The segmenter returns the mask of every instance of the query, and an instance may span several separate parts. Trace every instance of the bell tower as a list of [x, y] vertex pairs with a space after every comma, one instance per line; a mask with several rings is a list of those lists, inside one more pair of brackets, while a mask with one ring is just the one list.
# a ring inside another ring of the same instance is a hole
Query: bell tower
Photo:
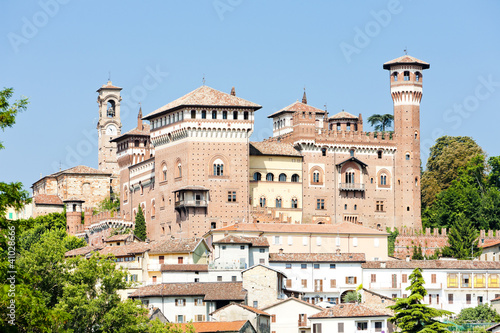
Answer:
[[99, 93], [97, 100], [99, 107], [99, 120], [97, 124], [98, 136], [98, 169], [103, 172], [108, 172], [112, 174], [111, 184], [112, 188], [117, 188], [118, 184], [119, 167], [117, 161], [116, 148], [116, 142], [109, 142], [121, 134], [120, 105], [121, 99], [120, 92], [122, 88], [112, 85], [111, 81], [108, 82], [96, 91]]
[[394, 107], [394, 124], [395, 138], [397, 146], [395, 162], [395, 176], [393, 180], [395, 192], [395, 217], [394, 226], [398, 228], [405, 227], [421, 229], [421, 205], [420, 182], [420, 104], [422, 96], [422, 84], [423, 78], [422, 71], [431, 67], [428, 63], [407, 55], [405, 55], [383, 64], [383, 68], [390, 71], [390, 89]]

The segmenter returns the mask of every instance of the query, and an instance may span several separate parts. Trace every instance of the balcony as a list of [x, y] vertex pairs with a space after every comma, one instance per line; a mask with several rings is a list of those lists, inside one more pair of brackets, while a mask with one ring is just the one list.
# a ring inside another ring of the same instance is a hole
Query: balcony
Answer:
[[190, 200], [180, 200], [175, 202], [175, 208], [194, 207], [202, 207], [204, 208], [208, 206], [208, 201], [206, 200], [198, 200], [192, 199]]
[[365, 185], [360, 183], [339, 183], [339, 190], [344, 191], [365, 191]]

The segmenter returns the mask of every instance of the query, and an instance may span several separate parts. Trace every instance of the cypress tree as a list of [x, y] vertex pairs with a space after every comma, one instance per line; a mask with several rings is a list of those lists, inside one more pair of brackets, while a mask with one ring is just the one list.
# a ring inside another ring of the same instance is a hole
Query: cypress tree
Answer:
[[136, 215], [134, 232], [135, 236], [136, 236], [142, 240], [145, 240], [147, 235], [146, 232], [146, 227], [145, 220], [142, 208], [139, 205], [138, 212]]

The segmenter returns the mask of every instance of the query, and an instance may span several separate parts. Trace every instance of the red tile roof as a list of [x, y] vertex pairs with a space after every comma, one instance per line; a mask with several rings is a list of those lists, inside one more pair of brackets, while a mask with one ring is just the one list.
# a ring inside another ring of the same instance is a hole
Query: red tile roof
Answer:
[[170, 272], [168, 271], [177, 272], [194, 272], [198, 271], [207, 272], [208, 270], [208, 265], [204, 264], [162, 264], [161, 267], [161, 271], [163, 272], [165, 271]]
[[228, 236], [223, 238], [217, 241], [213, 242], [215, 244], [251, 244], [252, 246], [259, 247], [269, 247], [269, 243], [266, 237], [246, 237], [240, 236], [230, 235]]
[[55, 177], [59, 176], [63, 174], [88, 174], [105, 175], [109, 175], [111, 174], [107, 172], [103, 172], [94, 168], [82, 165], [81, 165], [57, 172], [46, 177]]
[[101, 249], [103, 247], [95, 246], [86, 246], [84, 247], [83, 247], [75, 249], [68, 251], [65, 253], [65, 257], [84, 256], [92, 252], [93, 251], [97, 251]]
[[340, 112], [330, 117], [329, 119], [357, 119], [359, 118], [347, 112], [343, 111]]
[[248, 231], [259, 232], [282, 233], [312, 233], [335, 234], [360, 234], [384, 236], [388, 235], [387, 233], [352, 223], [343, 222], [336, 224], [298, 224], [276, 223], [241, 223], [229, 225], [229, 226], [209, 231], [211, 233], [225, 231]]
[[196, 106], [219, 107], [242, 107], [251, 108], [256, 110], [261, 108], [261, 106], [243, 99], [217, 90], [207, 86], [201, 86], [193, 91], [159, 108], [143, 118], [144, 119], [151, 119], [170, 110], [173, 110], [183, 106]]
[[325, 111], [311, 106], [307, 104], [298, 101], [294, 103], [272, 114], [268, 116], [268, 118], [272, 118], [282, 113], [303, 112], [313, 112], [323, 114], [325, 113]]
[[334, 262], [365, 262], [365, 253], [343, 253], [339, 255], [332, 253], [270, 253], [269, 256], [269, 262], [327, 262], [325, 263]]
[[111, 236], [103, 241], [108, 242], [124, 241], [128, 239], [131, 235], [129, 234], [119, 234]]
[[151, 244], [140, 242], [132, 243], [127, 245], [113, 246], [106, 246], [98, 252], [102, 255], [106, 255], [110, 254], [116, 257], [126, 256], [141, 253], [147, 252], [151, 248]]
[[289, 156], [302, 157], [299, 151], [294, 148], [293, 144], [281, 142], [264, 141], [262, 142], [250, 142], [249, 149], [250, 147], [250, 155], [256, 156], [261, 155]]
[[146, 286], [138, 289], [130, 295], [131, 298], [140, 297], [163, 296], [204, 296], [204, 301], [228, 300], [241, 301], [246, 298], [247, 291], [243, 287], [242, 282], [194, 282], [190, 283], [166, 283]]
[[343, 304], [339, 304], [327, 309], [326, 309], [319, 313], [311, 316], [309, 318], [337, 318], [360, 317], [381, 317], [383, 316], [388, 317], [390, 316], [382, 312], [377, 311], [369, 307], [358, 304], [345, 303]]
[[228, 332], [239, 332], [242, 328], [247, 322], [249, 320], [242, 320], [238, 321], [234, 321], [228, 322], [230, 321], [218, 322], [195, 322], [188, 324], [181, 324], [181, 329], [186, 329], [189, 325], [193, 326], [197, 333]]
[[194, 251], [198, 246], [202, 240], [201, 238], [190, 238], [188, 239], [168, 239], [164, 241], [157, 242], [154, 246], [151, 247], [151, 254], [172, 253], [190, 253]]
[[494, 246], [500, 244], [500, 240], [496, 239], [488, 239], [483, 242], [485, 243], [479, 243], [479, 247], [486, 248]]
[[57, 195], [39, 194], [34, 197], [34, 200], [35, 204], [52, 205], [64, 205], [63, 201]]
[[408, 55], [404, 55], [402, 56], [387, 62], [383, 64], [383, 68], [386, 69], [390, 69], [391, 64], [392, 65], [399, 64], [416, 64], [421, 65], [423, 69], [428, 69], [431, 65], [428, 63]]
[[148, 124], [143, 124], [141, 129], [137, 128], [137, 127], [117, 137], [112, 140], [109, 141], [113, 142], [117, 142], [129, 136], [149, 136], [150, 134], [150, 125]]
[[98, 92], [103, 89], [117, 89], [121, 90], [123, 88], [115, 86], [113, 86], [111, 81], [108, 81], [106, 84], [101, 86], [97, 91]]
[[231, 303], [212, 312], [210, 315], [212, 315], [228, 307], [233, 306], [237, 306], [247, 310], [254, 313], [261, 315], [270, 316], [270, 314], [268, 313], [253, 307], [239, 303], [231, 302]]
[[367, 269], [377, 269], [381, 268], [388, 269], [414, 269], [418, 267], [422, 269], [451, 269], [455, 270], [460, 269], [471, 270], [500, 269], [500, 262], [488, 261], [481, 261], [477, 260], [473, 261], [467, 260], [458, 260], [450, 259], [452, 260], [441, 259], [439, 260], [410, 260], [412, 261], [397, 260], [384, 262], [380, 261], [369, 261], [362, 264], [362, 268]]

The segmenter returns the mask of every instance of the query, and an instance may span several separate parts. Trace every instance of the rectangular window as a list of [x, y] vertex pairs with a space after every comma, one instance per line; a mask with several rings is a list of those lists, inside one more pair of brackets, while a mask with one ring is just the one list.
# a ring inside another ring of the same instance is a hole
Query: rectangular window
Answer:
[[287, 288], [291, 288], [292, 286], [292, 280], [290, 279], [286, 279], [286, 286]]
[[241, 245], [240, 248], [241, 250], [245, 250], [245, 246], [243, 245]]
[[403, 294], [402, 297], [403, 298], [407, 298], [407, 294]]
[[184, 299], [175, 299], [175, 306], [185, 306], [186, 304], [186, 300]]
[[307, 269], [307, 264], [301, 264], [301, 269]]
[[205, 320], [205, 315], [196, 315], [195, 317], [195, 321], [200, 322], [206, 321]]
[[274, 245], [281, 245], [281, 236], [274, 236]]
[[259, 251], [259, 253], [265, 253], [265, 249], [264, 248], [260, 248]]
[[392, 288], [397, 288], [397, 274], [392, 274]]
[[336, 288], [336, 279], [331, 279], [330, 282], [330, 287], [332, 288]]
[[458, 288], [458, 274], [448, 274], [447, 279], [447, 287], [450, 288]]
[[231, 279], [232, 282], [236, 282], [237, 281], [237, 277], [236, 276], [232, 276]]
[[322, 324], [320, 323], [317, 323], [313, 324], [313, 333], [322, 333]]
[[177, 323], [184, 323], [184, 315], [178, 315], [177, 318]]
[[338, 322], [338, 333], [344, 333], [344, 323], [340, 322], [339, 324]]
[[475, 274], [474, 277], [474, 287], [477, 288], [485, 288], [486, 286], [486, 279], [484, 274]]
[[261, 264], [265, 264], [265, 259], [261, 258], [259, 260], [260, 265]]
[[315, 279], [314, 282], [314, 288], [315, 292], [322, 292], [323, 290], [323, 280], [321, 279]]
[[273, 314], [271, 316], [271, 322], [274, 323], [276, 322], [276, 316], [277, 315]]
[[383, 212], [384, 210], [384, 201], [376, 201], [376, 211], [379, 212]]
[[286, 263], [285, 266], [286, 264], [286, 269], [291, 269], [292, 268], [292, 264], [290, 263]]
[[222, 276], [217, 276], [217, 280], [218, 282], [222, 282]]
[[346, 276], [346, 284], [356, 284], [357, 282], [357, 277], [352, 276], [348, 276], [347, 278]]
[[368, 329], [368, 322], [356, 322], [356, 327], [358, 331], [367, 331]]
[[301, 283], [302, 288], [307, 288], [307, 279], [303, 279], [302, 278]]
[[431, 283], [435, 284], [437, 279], [436, 278], [436, 274], [431, 274]]
[[316, 239], [316, 244], [317, 246], [321, 246], [322, 244], [322, 240], [321, 236], [317, 236]]
[[258, 301], [253, 301], [253, 306], [254, 308], [258, 308]]
[[228, 191], [228, 202], [236, 202], [236, 191]]
[[488, 287], [491, 288], [499, 288], [499, 281], [498, 274], [489, 274], [488, 283]]
[[353, 246], [356, 247], [358, 246], [358, 239], [359, 238], [355, 237], [353, 239]]
[[330, 264], [330, 269], [335, 269], [336, 268], [336, 264]]
[[164, 264], [164, 256], [159, 256], [159, 264]]
[[371, 282], [374, 283], [376, 282], [376, 274], [371, 274]]
[[315, 209], [319, 210], [323, 210], [325, 209], [324, 202], [326, 200], [322, 199], [317, 199], [317, 208]]
[[183, 257], [178, 257], [178, 264], [183, 264]]
[[466, 304], [471, 304], [471, 294], [466, 294]]
[[320, 264], [315, 264], [317, 263], [313, 264], [314, 265], [314, 269], [319, 269], [320, 268]]
[[453, 304], [453, 297], [454, 299], [453, 295], [454, 294], [448, 294], [448, 304]]
[[462, 274], [461, 277], [461, 287], [464, 288], [470, 288], [471, 286], [471, 278], [470, 274]]
[[381, 332], [382, 330], [383, 322], [376, 322], [374, 323], [375, 327], [375, 332]]
[[402, 283], [407, 283], [407, 274], [402, 274]]
[[308, 237], [307, 236], [303, 236], [303, 246], [307, 246], [308, 244]]
[[196, 298], [195, 301], [195, 305], [198, 306], [202, 306], [203, 304], [203, 299], [201, 298]]
[[293, 245], [293, 237], [292, 236], [288, 236], [288, 244], [289, 246]]

